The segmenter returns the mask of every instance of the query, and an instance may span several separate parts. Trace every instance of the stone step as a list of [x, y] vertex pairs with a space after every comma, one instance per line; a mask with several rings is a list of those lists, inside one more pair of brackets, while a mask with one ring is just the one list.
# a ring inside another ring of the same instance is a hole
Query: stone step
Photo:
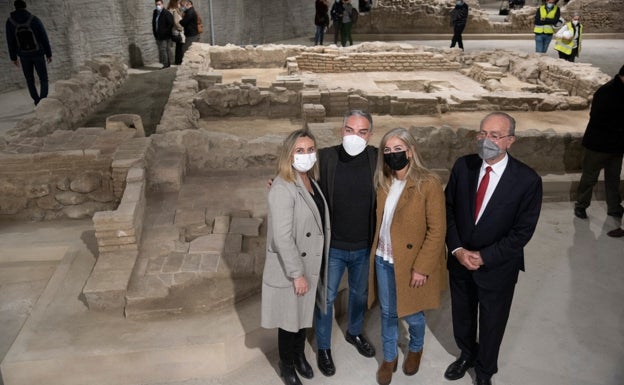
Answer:
[[186, 315], [182, 317], [162, 317], [137, 320], [125, 318], [118, 313], [90, 312], [79, 298], [81, 290], [93, 267], [94, 257], [85, 245], [65, 255], [0, 366], [5, 385], [37, 385], [41, 384], [64, 385], [107, 384], [126, 385], [182, 381], [198, 378], [214, 378], [230, 372], [257, 358], [264, 357], [267, 352], [275, 348], [275, 331], [262, 329], [259, 325], [260, 309], [259, 295], [208, 313]]

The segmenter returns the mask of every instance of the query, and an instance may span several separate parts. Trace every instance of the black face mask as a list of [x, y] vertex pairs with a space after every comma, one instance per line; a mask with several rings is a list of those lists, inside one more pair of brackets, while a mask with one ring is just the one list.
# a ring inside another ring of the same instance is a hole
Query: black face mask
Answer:
[[396, 152], [384, 154], [384, 161], [392, 170], [397, 171], [402, 169], [409, 164], [409, 160], [407, 157], [407, 151], [403, 151], [401, 152]]

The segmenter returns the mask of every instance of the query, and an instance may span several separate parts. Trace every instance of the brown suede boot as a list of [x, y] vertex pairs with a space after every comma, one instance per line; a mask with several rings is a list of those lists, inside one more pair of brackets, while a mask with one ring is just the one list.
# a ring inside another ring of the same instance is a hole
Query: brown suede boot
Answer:
[[383, 361], [379, 368], [377, 372], [377, 381], [379, 385], [386, 385], [390, 384], [392, 377], [393, 372], [397, 370], [398, 357], [394, 360], [389, 362], [387, 361]]
[[404, 373], [409, 376], [416, 374], [418, 372], [422, 355], [423, 350], [417, 352], [413, 352], [409, 351], [404, 361], [402, 368]]

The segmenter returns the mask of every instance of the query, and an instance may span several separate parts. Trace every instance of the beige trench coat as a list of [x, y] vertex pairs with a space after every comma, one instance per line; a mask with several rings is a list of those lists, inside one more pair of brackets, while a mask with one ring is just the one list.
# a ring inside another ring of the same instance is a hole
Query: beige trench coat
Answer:
[[[330, 238], [330, 226], [329, 211], [324, 198], [325, 212], [325, 229], [323, 227], [319, 211], [313, 199], [304, 186], [298, 174], [296, 183], [290, 183], [278, 177], [273, 181], [268, 198], [269, 207], [267, 237], [267, 247], [262, 286], [261, 325], [265, 328], [273, 328], [277, 327], [293, 332], [312, 326], [315, 301], [323, 311], [326, 311], [328, 251]], [[304, 274], [308, 282], [309, 291], [303, 296], [299, 297], [295, 294], [293, 279]], [[322, 263], [325, 267], [324, 274], [320, 276]], [[317, 183], [312, 181], [320, 192]]]
[[[429, 180], [422, 183], [419, 193], [414, 181], [408, 180], [397, 204], [390, 230], [395, 273], [398, 317], [403, 317], [420, 311], [439, 307], [441, 290], [447, 286], [445, 243], [446, 225], [445, 200], [442, 185], [436, 180]], [[371, 252], [369, 275], [368, 306], [372, 306], [377, 298], [377, 285], [374, 261], [385, 204], [387, 197], [387, 192], [380, 190], [377, 193], [377, 219], [375, 236]], [[418, 288], [409, 287], [412, 269], [428, 277], [426, 284]]]

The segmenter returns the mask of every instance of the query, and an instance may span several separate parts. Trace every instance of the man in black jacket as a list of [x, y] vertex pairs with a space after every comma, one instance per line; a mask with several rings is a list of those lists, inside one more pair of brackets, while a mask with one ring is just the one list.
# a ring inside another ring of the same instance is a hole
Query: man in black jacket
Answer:
[[340, 32], [342, 27], [342, 21], [344, 9], [343, 5], [342, 0], [335, 0], [331, 8], [330, 13], [334, 30], [334, 44], [338, 46], [338, 41]]
[[199, 42], [201, 36], [198, 30], [198, 15], [193, 5], [192, 1], [188, 0], [184, 0], [180, 2], [184, 15], [180, 23], [184, 27], [184, 31], [186, 38], [183, 48], [182, 55], [185, 53], [193, 42]]
[[341, 131], [343, 139], [341, 145], [325, 148], [318, 150], [320, 173], [319, 184], [328, 204], [332, 223], [331, 240], [328, 262], [327, 303], [327, 312], [323, 313], [317, 306], [315, 310], [315, 328], [317, 343], [317, 366], [326, 377], [335, 374], [335, 367], [331, 353], [331, 343], [333, 312], [333, 307], [345, 269], [348, 271], [348, 323], [345, 337], [346, 341], [355, 346], [359, 353], [366, 357], [375, 357], [375, 349], [362, 334], [364, 314], [366, 309], [368, 294], [367, 289], [370, 251], [374, 233], [376, 196], [373, 184], [373, 179], [377, 158], [377, 148], [368, 145], [373, 129], [372, 115], [359, 110], [352, 110], [345, 115]]
[[624, 150], [624, 121], [622, 117], [622, 108], [624, 104], [624, 65], [614, 78], [599, 88], [594, 94], [590, 112], [590, 118], [582, 142], [584, 149], [584, 155], [582, 163], [582, 174], [577, 191], [577, 199], [575, 205], [574, 214], [579, 218], [583, 219], [587, 218], [586, 209], [590, 204], [593, 187], [597, 182], [600, 170], [604, 169], [607, 210], [607, 215], [622, 219], [624, 209], [621, 204], [620, 185], [620, 179]]
[[[52, 60], [51, 48], [46, 31], [43, 24], [39, 18], [33, 15], [26, 10], [26, 4], [24, 0], [16, 0], [14, 3], [15, 11], [11, 13], [6, 23], [6, 35], [10, 58], [15, 66], [19, 66], [21, 61], [21, 66], [26, 80], [30, 95], [34, 101], [35, 105], [48, 94], [48, 78], [46, 62], [50, 63]], [[39, 78], [41, 88], [39, 93], [36, 87], [35, 83], [34, 70]]]
[[463, 50], [464, 48], [463, 46], [462, 33], [466, 26], [468, 18], [469, 8], [467, 4], [462, 0], [457, 0], [455, 8], [451, 12], [451, 25], [454, 29], [454, 32], [450, 48], [454, 48], [457, 43], [459, 48]]
[[152, 23], [153, 29], [153, 34], [156, 40], [158, 46], [160, 63], [163, 64], [163, 68], [170, 68], [170, 58], [172, 30], [174, 23], [173, 15], [168, 10], [164, 8], [162, 0], [156, 0], [155, 5], [156, 7], [153, 13], [153, 19]]

